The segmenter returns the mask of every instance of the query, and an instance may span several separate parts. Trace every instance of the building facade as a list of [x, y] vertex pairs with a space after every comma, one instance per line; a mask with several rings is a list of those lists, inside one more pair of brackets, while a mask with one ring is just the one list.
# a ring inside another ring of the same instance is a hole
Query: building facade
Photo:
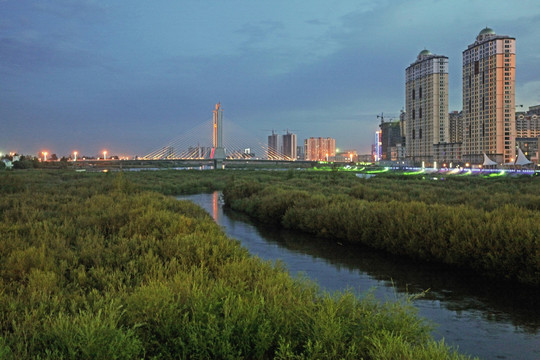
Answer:
[[516, 137], [516, 147], [520, 149], [527, 158], [529, 160], [534, 163], [538, 164], [538, 151], [539, 147], [540, 137]]
[[448, 57], [434, 54], [427, 50], [423, 50], [419, 54], [416, 61], [406, 69], [406, 88], [405, 133], [406, 159], [414, 163], [422, 161], [433, 162], [435, 155], [434, 144], [449, 142], [448, 119]]
[[519, 138], [536, 137], [540, 136], [540, 106], [531, 106], [527, 112], [516, 112], [516, 137]]
[[460, 164], [462, 163], [462, 142], [455, 142], [453, 143], [440, 143], [434, 145], [434, 158], [437, 163], [437, 167], [453, 167], [453, 165]]
[[400, 144], [402, 140], [401, 136], [400, 121], [392, 121], [388, 122], [383, 122], [379, 125], [381, 132], [381, 160], [396, 161], [397, 159], [397, 149], [396, 151], [397, 144]]
[[452, 143], [462, 142], [463, 138], [463, 115], [462, 111], [454, 111], [449, 113], [449, 142]]
[[280, 148], [279, 135], [273, 132], [272, 130], [272, 134], [268, 136], [268, 154], [267, 156], [269, 160], [275, 160], [280, 158], [280, 154], [279, 150]]
[[282, 136], [282, 153], [287, 160], [296, 160], [297, 158], [297, 138], [296, 134], [290, 133], [288, 130], [286, 134]]
[[320, 137], [316, 138], [312, 137], [304, 140], [304, 152], [305, 160], [312, 161], [327, 161], [331, 158], [335, 157], [336, 151], [335, 139], [331, 138], [324, 138]]
[[493, 160], [499, 163], [509, 163], [515, 161], [515, 139], [516, 135], [515, 116], [515, 38], [496, 34], [492, 29], [486, 27], [478, 35], [475, 42], [469, 46], [463, 53], [463, 70], [462, 74], [463, 86], [463, 160], [475, 164], [482, 164], [484, 152]]

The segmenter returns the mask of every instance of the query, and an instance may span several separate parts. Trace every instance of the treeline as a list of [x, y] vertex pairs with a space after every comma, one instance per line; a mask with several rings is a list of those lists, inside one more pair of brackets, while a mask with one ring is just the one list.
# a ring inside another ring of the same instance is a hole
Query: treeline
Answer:
[[[228, 238], [204, 211], [191, 203], [177, 200], [144, 190], [152, 179], [170, 181], [178, 186], [193, 175], [182, 172], [167, 173], [151, 172], [139, 175], [93, 173], [87, 174], [57, 171], [28, 171], [0, 174], [0, 359], [131, 359], [138, 358], [241, 359], [337, 359], [464, 359], [459, 354], [430, 338], [430, 327], [416, 316], [413, 307], [405, 301], [381, 303], [366, 295], [362, 300], [349, 293], [324, 294], [315, 285], [304, 280], [291, 278], [282, 267], [251, 256], [238, 243]], [[223, 173], [209, 176], [218, 184]], [[128, 177], [140, 181], [137, 185]]]
[[330, 239], [360, 243], [398, 255], [407, 256], [418, 260], [443, 263], [473, 270], [489, 277], [514, 281], [533, 286], [540, 286], [540, 180], [536, 178], [517, 178], [498, 180], [475, 178], [434, 181], [422, 179], [403, 179], [392, 177], [364, 180], [338, 174], [323, 174], [319, 176], [297, 174], [289, 178], [284, 175], [280, 181], [262, 182], [255, 179], [230, 182], [224, 189], [225, 203], [233, 209], [245, 212], [262, 222], [302, 231]]

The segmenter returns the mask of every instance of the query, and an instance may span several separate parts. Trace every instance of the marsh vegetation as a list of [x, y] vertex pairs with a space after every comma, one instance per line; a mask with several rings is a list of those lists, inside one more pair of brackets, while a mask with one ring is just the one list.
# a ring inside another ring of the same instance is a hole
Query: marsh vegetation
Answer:
[[[227, 238], [206, 212], [189, 202], [175, 200], [150, 189], [169, 194], [222, 186], [225, 180], [231, 182], [230, 189], [237, 192], [249, 183], [242, 174], [242, 182], [224, 172], [217, 172], [207, 176], [207, 186], [192, 180], [202, 175], [188, 172], [152, 172], [132, 174], [80, 173], [41, 170], [0, 173], [0, 358], [13, 359], [38, 358], [44, 359], [221, 358], [250, 358], [451, 359], [465, 358], [441, 343], [431, 340], [429, 324], [417, 317], [409, 301], [379, 302], [369, 295], [359, 298], [348, 292], [331, 294], [322, 292], [316, 285], [304, 279], [292, 278], [282, 266], [253, 257], [235, 241]], [[249, 187], [252, 195], [261, 192], [256, 178]], [[278, 182], [282, 175], [265, 174]]]

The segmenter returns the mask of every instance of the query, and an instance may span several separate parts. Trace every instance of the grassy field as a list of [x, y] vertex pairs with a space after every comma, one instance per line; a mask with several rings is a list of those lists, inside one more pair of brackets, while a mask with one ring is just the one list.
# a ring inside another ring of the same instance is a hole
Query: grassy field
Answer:
[[[138, 173], [77, 173], [59, 170], [0, 171], [0, 359], [175, 359], [179, 358], [200, 359], [461, 359], [466, 358], [430, 337], [430, 326], [417, 317], [408, 299], [381, 303], [368, 294], [359, 299], [350, 293], [327, 294], [305, 279], [292, 278], [280, 265], [262, 261], [250, 255], [236, 241], [229, 239], [204, 211], [195, 205], [162, 195], [204, 191], [253, 178], [254, 173], [162, 171]], [[290, 174], [260, 174], [277, 182]]]

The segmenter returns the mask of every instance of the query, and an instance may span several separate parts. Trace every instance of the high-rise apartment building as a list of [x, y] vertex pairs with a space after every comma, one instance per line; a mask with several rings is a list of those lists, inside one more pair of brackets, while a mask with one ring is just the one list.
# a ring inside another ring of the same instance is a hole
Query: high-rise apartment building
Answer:
[[286, 159], [292, 160], [296, 160], [297, 158], [297, 138], [296, 134], [290, 133], [288, 130], [287, 133], [283, 135], [282, 140], [282, 152]]
[[422, 161], [433, 162], [435, 154], [434, 144], [445, 143], [449, 141], [448, 120], [448, 57], [434, 54], [427, 50], [423, 50], [419, 54], [416, 61], [406, 69], [406, 118], [405, 122], [406, 130], [406, 158], [411, 161], [416, 162]]
[[391, 121], [383, 122], [379, 125], [381, 132], [381, 160], [393, 161], [397, 160], [397, 144], [400, 144], [402, 139], [400, 127], [401, 123], [398, 119], [398, 121]]
[[304, 144], [305, 149], [304, 153], [305, 155], [305, 160], [312, 161], [327, 161], [336, 155], [335, 139], [331, 138], [321, 138], [323, 137], [316, 138], [312, 137], [308, 139], [305, 139]]
[[272, 130], [272, 134], [268, 136], [268, 154], [267, 156], [269, 160], [272, 159], [279, 159], [281, 155], [279, 150], [280, 148], [279, 135], [277, 134]]
[[516, 112], [516, 138], [540, 137], [540, 112], [535, 110], [535, 108], [540, 110], [540, 106], [535, 106], [529, 107], [529, 111], [525, 112]]
[[473, 163], [482, 163], [484, 153], [493, 160], [499, 163], [509, 163], [515, 161], [515, 139], [516, 135], [515, 112], [515, 38], [496, 34], [492, 29], [486, 27], [478, 35], [475, 42], [469, 46], [463, 53], [463, 160]]

